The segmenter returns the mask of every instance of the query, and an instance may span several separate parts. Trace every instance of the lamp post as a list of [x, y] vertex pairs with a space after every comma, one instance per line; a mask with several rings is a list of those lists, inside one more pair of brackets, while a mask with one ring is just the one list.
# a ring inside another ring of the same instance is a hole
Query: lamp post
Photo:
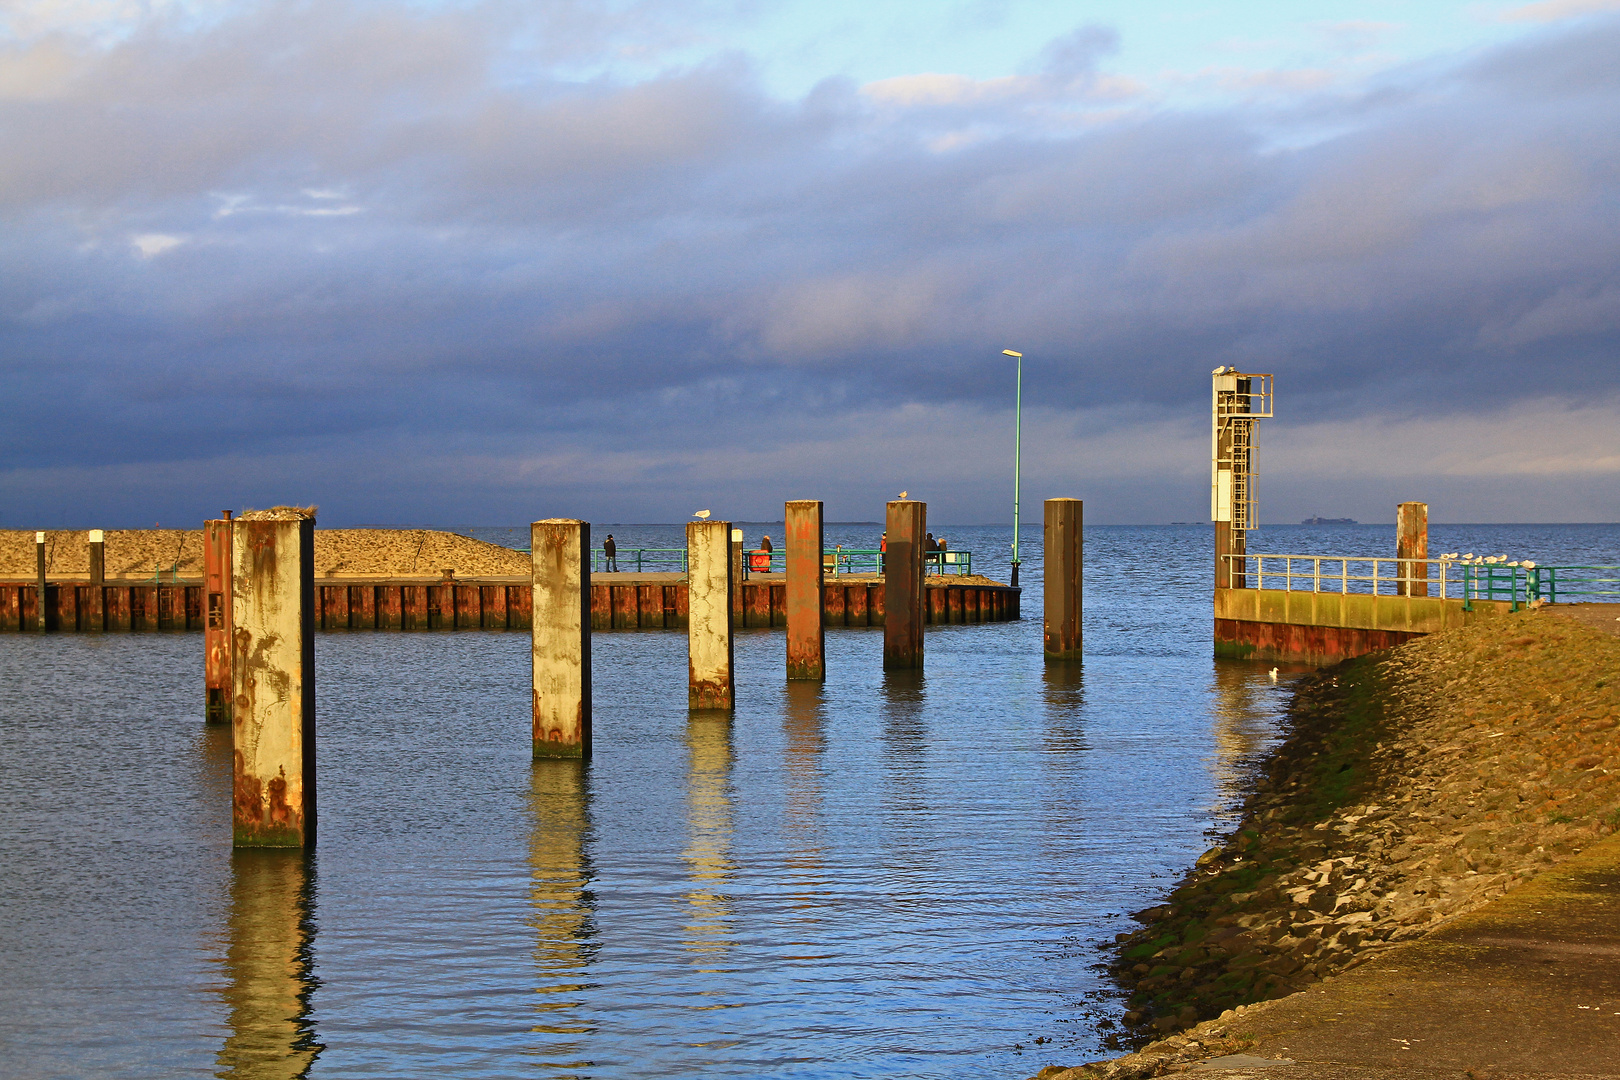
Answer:
[[1004, 348], [1003, 354], [1016, 358], [1017, 366], [1015, 397], [1015, 467], [1014, 490], [1014, 532], [1012, 548], [1011, 575], [1010, 585], [1018, 587], [1020, 561], [1019, 556], [1019, 527], [1021, 460], [1021, 372], [1023, 353]]

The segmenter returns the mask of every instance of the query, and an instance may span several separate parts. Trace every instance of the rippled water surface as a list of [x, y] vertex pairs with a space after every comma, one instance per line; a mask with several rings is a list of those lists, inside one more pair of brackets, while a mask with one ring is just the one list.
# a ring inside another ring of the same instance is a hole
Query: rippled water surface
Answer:
[[[1249, 763], [1271, 740], [1284, 694], [1256, 666], [1211, 661], [1206, 528], [1091, 529], [1087, 539], [1087, 658], [1082, 666], [1041, 664], [1038, 534], [1027, 534], [1023, 622], [930, 629], [925, 674], [884, 674], [880, 630], [829, 630], [826, 685], [785, 685], [781, 632], [738, 632], [738, 709], [730, 722], [685, 711], [685, 635], [654, 631], [595, 635], [595, 759], [587, 766], [529, 761], [527, 635], [476, 632], [324, 634], [318, 639], [319, 849], [314, 855], [230, 851], [228, 733], [202, 725], [201, 635], [5, 636], [0, 651], [0, 1074], [23, 1076], [1027, 1077], [1042, 1065], [1097, 1054], [1103, 1024], [1120, 1009], [1097, 966], [1100, 946], [1183, 872], [1231, 803]], [[984, 572], [1004, 576], [1009, 529], [946, 530]], [[1546, 539], [1494, 531], [1470, 544], [1535, 557]], [[679, 530], [614, 527], [621, 545], [672, 546]], [[1585, 537], [1589, 561], [1614, 550], [1612, 529]], [[1385, 533], [1367, 533], [1357, 550], [1392, 546]]]

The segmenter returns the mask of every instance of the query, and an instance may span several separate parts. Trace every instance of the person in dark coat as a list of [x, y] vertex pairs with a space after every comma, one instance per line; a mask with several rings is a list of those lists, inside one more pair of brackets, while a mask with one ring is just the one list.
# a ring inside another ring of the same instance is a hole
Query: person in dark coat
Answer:
[[603, 544], [606, 572], [618, 572], [616, 560], [616, 544], [612, 534], [608, 534]]

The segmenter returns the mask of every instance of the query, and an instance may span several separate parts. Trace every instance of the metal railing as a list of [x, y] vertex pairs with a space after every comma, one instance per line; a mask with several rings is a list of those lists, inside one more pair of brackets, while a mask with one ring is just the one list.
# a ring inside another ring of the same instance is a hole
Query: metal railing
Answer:
[[[876, 575], [883, 573], [884, 553], [881, 549], [857, 549], [837, 547], [823, 551], [823, 570], [828, 577], [852, 574]], [[972, 552], [965, 550], [948, 550], [925, 553], [925, 574], [953, 574], [965, 576], [971, 575]], [[743, 551], [745, 573], [785, 573], [785, 551]]]
[[1620, 566], [1542, 566], [1530, 561], [1508, 561], [1504, 557], [1466, 558], [1442, 556], [1419, 560], [1364, 556], [1248, 554], [1226, 556], [1234, 582], [1242, 582], [1238, 587], [1366, 595], [1413, 595], [1462, 600], [1466, 609], [1476, 600], [1505, 601], [1516, 611], [1519, 606], [1539, 600], [1555, 603], [1576, 598], [1620, 598]]
[[[614, 562], [616, 572], [688, 572], [687, 548], [676, 548], [618, 548]], [[608, 572], [608, 559], [599, 547], [592, 550], [592, 573]]]
[[1571, 597], [1590, 599], [1603, 597], [1620, 599], [1620, 566], [1535, 566], [1529, 572], [1532, 598], [1543, 599], [1550, 603], [1568, 602]]
[[1445, 595], [1445, 589], [1456, 579], [1442, 560], [1431, 560], [1426, 568], [1424, 562], [1378, 557], [1277, 554], [1225, 555], [1234, 580], [1242, 579], [1244, 587], [1350, 594], [1403, 595], [1413, 586], [1429, 586], [1429, 595]]
[[[618, 548], [614, 562], [617, 573], [688, 572], [686, 548]], [[837, 547], [823, 551], [823, 572], [831, 577], [852, 574], [882, 574], [884, 554], [880, 549], [859, 549]], [[925, 572], [931, 574], [953, 574], [968, 576], [972, 574], [972, 551], [947, 550], [926, 553]], [[744, 573], [785, 573], [785, 551], [752, 550], [742, 552]], [[607, 558], [599, 547], [591, 552], [591, 572], [596, 573], [608, 572]]]

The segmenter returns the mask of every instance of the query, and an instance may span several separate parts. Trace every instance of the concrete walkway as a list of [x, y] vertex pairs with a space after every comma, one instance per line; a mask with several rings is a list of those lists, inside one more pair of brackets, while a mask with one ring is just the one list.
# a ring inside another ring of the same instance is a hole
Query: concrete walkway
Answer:
[[1223, 1023], [1228, 1037], [1254, 1040], [1246, 1056], [1280, 1063], [1267, 1065], [1210, 1062], [1198, 1068], [1212, 1076], [1271, 1078], [1401, 1078], [1620, 1077], [1620, 835], [1602, 841], [1500, 899], [1420, 939], [1393, 948], [1365, 964], [1304, 992], [1257, 1007]]

